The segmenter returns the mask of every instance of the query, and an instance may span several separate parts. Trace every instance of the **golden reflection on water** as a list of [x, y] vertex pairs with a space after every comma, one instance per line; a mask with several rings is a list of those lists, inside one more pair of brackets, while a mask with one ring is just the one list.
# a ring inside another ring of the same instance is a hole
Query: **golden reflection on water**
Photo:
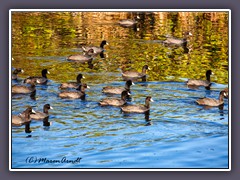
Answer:
[[[179, 81], [179, 78], [205, 78], [205, 71], [210, 68], [216, 73], [212, 79], [214, 82], [228, 84], [228, 19], [229, 17], [227, 12], [12, 12], [12, 58], [13, 56], [12, 67], [22, 67], [26, 73], [19, 75], [23, 78], [32, 75], [40, 75], [41, 69], [46, 67], [52, 72], [49, 76], [50, 79], [61, 82], [69, 80], [75, 80], [75, 76], [79, 72], [85, 73], [98, 72], [102, 73], [106, 72], [119, 72], [119, 68], [128, 69], [136, 69], [140, 72], [143, 65], [148, 64], [152, 70], [148, 72], [148, 81], [162, 81], [169, 80], [169, 76], [174, 77], [170, 80], [175, 80]], [[82, 53], [80, 47], [87, 44], [99, 45], [104, 38], [111, 44], [106, 46], [105, 59], [97, 58], [94, 62], [93, 68], [89, 69], [87, 65], [74, 64], [66, 61], [66, 57], [72, 54]], [[161, 41], [168, 35], [182, 38], [185, 31], [189, 31], [193, 34], [188, 43], [189, 53], [185, 53], [182, 47], [172, 48], [153, 41], [157, 40]], [[140, 18], [137, 28], [124, 28], [116, 24], [119, 19], [132, 19], [138, 15]], [[102, 78], [102, 83], [108, 80], [108, 78]]]

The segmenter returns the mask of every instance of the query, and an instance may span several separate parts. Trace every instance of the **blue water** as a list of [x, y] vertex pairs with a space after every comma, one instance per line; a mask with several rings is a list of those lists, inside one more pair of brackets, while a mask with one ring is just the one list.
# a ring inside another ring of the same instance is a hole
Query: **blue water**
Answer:
[[[195, 100], [201, 97], [205, 97], [218, 98], [219, 92], [225, 85], [213, 83], [212, 90], [206, 90], [202, 88], [195, 90], [187, 88], [184, 82], [138, 82], [131, 87], [132, 101], [128, 104], [144, 104], [146, 96], [151, 95], [155, 102], [151, 102], [151, 107], [149, 119], [146, 119], [144, 114], [123, 114], [118, 107], [99, 107], [98, 101], [107, 96], [101, 93], [102, 87], [107, 85], [120, 86], [125, 86], [119, 73], [112, 73], [108, 76], [115, 76], [114, 81], [109, 80], [109, 83], [102, 84], [95, 82], [88, 82], [89, 88], [86, 93], [86, 101], [61, 99], [57, 96], [59, 83], [50, 80], [47, 85], [37, 85], [37, 89], [36, 100], [32, 100], [28, 95], [24, 96], [21, 95], [13, 96], [12, 101], [12, 113], [16, 114], [23, 111], [26, 105], [30, 105], [35, 106], [34, 110], [42, 111], [43, 104], [50, 103], [54, 109], [49, 111], [50, 114], [49, 121], [53, 124], [49, 127], [44, 127], [42, 122], [32, 121], [31, 128], [33, 131], [30, 136], [24, 132], [24, 127], [12, 128], [12, 168], [228, 168], [228, 101], [226, 98], [224, 109], [220, 110], [216, 107], [208, 109], [196, 104]], [[66, 162], [60, 163], [52, 163], [45, 161], [37, 162], [41, 158], [45, 158], [51, 160], [59, 161], [65, 158], [72, 161], [81, 158], [81, 160], [75, 163]], [[30, 161], [29, 159], [36, 160], [36, 162]], [[84, 74], [87, 78], [89, 74]]]

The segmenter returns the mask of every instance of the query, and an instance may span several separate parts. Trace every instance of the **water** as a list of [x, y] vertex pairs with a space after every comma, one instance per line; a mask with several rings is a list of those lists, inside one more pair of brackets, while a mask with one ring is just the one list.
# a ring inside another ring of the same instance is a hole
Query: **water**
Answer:
[[[140, 104], [144, 103], [144, 97], [151, 95], [155, 101], [151, 103], [151, 109], [149, 119], [151, 123], [145, 119], [144, 114], [123, 114], [118, 107], [99, 107], [98, 101], [107, 96], [101, 93], [101, 88], [107, 84], [89, 84], [91, 89], [88, 90], [86, 100], [68, 100], [58, 98], [58, 83], [51, 81], [48, 86], [37, 85], [36, 101], [32, 100], [29, 96], [17, 96], [12, 98], [12, 107], [19, 112], [25, 109], [22, 105], [33, 105], [35, 110], [42, 110], [42, 106], [49, 102], [54, 109], [50, 111], [50, 116], [49, 120], [53, 124], [47, 128], [42, 126], [42, 122], [31, 122], [31, 129], [33, 130], [31, 138], [26, 138], [24, 131], [24, 127], [12, 129], [12, 162], [13, 168], [51, 168], [55, 167], [70, 168], [228, 168], [228, 103], [227, 99], [223, 111], [216, 108], [207, 109], [194, 103], [197, 98], [206, 96], [214, 98], [218, 97], [219, 91], [217, 87], [222, 85], [214, 84], [215, 90], [208, 91], [203, 89], [195, 90], [188, 89], [184, 83], [174, 82], [156, 82], [136, 83], [132, 88], [132, 93], [133, 101], [128, 103], [136, 104]], [[70, 164], [26, 163], [26, 158], [34, 156], [40, 158], [46, 158], [54, 160], [58, 160], [64, 157], [72, 159], [82, 158], [81, 163], [77, 164]], [[119, 81], [108, 84], [121, 86], [125, 83]]]
[[[32, 28], [26, 28], [24, 33], [18, 36], [19, 42], [14, 43], [12, 51], [13, 56], [12, 67], [23, 67], [25, 73], [19, 75], [19, 82], [12, 81], [12, 84], [21, 84], [24, 78], [31, 75], [40, 75], [41, 69], [46, 68], [52, 73], [48, 75], [49, 81], [47, 85], [37, 85], [36, 99], [31, 99], [29, 95], [17, 95], [12, 97], [12, 114], [17, 114], [25, 110], [27, 105], [33, 106], [35, 110], [42, 111], [43, 105], [48, 103], [55, 109], [49, 110], [50, 116], [48, 121], [52, 123], [50, 127], [44, 127], [42, 121], [32, 121], [31, 125], [32, 133], [28, 134], [24, 133], [24, 127], [12, 128], [12, 168], [228, 168], [228, 135], [229, 127], [228, 110], [229, 104], [226, 98], [223, 111], [216, 107], [208, 109], [195, 103], [198, 98], [203, 97], [218, 98], [220, 90], [226, 87], [228, 82], [228, 71], [225, 67], [229, 60], [223, 55], [224, 47], [220, 50], [210, 53], [205, 51], [210, 47], [193, 44], [195, 48], [190, 54], [179, 53], [177, 49], [166, 47], [155, 41], [146, 29], [135, 32], [133, 29], [126, 29], [118, 26], [113, 23], [117, 18], [89, 24], [87, 22], [88, 16], [84, 17], [85, 25], [89, 25], [87, 33], [80, 28], [80, 32], [73, 32], [78, 38], [70, 36], [69, 25], [73, 21], [56, 21], [54, 25], [55, 29], [60, 35], [62, 41], [55, 37], [55, 42], [47, 38], [43, 40], [40, 35], [48, 33], [50, 28], [47, 20], [44, 25], [34, 24], [30, 19], [24, 19], [25, 15], [15, 17], [13, 28], [18, 26], [15, 21], [19, 18], [35, 30], [31, 37], [27, 35]], [[151, 95], [154, 101], [151, 105], [149, 118], [142, 114], [123, 114], [118, 107], [100, 107], [98, 103], [102, 98], [109, 97], [101, 92], [103, 86], [124, 86], [119, 68], [135, 68], [140, 71], [142, 67], [146, 63], [153, 69], [148, 72], [147, 82], [137, 82], [131, 88], [132, 100], [128, 104], [144, 104], [146, 96]], [[97, 35], [101, 29], [113, 33], [112, 29], [116, 30], [112, 37], [108, 36], [111, 45], [106, 47], [105, 58], [97, 57], [93, 62], [93, 67], [89, 68], [87, 64], [78, 64], [65, 61], [68, 55], [81, 52], [76, 46], [81, 42], [87, 43], [93, 40], [94, 33], [90, 33], [95, 27]], [[82, 80], [91, 88], [86, 90], [86, 101], [62, 99], [58, 97], [60, 83], [75, 79], [79, 71], [87, 78]], [[211, 69], [216, 73], [212, 78], [213, 84], [211, 90], [200, 89], [190, 89], [185, 85], [186, 78], [204, 78], [206, 67]], [[32, 45], [37, 42], [34, 39], [38, 37], [38, 46], [23, 47], [24, 42], [31, 41]], [[201, 62], [188, 60], [201, 58]], [[211, 61], [205, 57], [219, 58]], [[35, 31], [44, 27], [45, 32]], [[63, 20], [66, 18], [64, 14], [62, 17], [55, 17]], [[13, 40], [18, 32], [13, 31]], [[38, 15], [35, 20], [42, 22]], [[86, 39], [86, 34], [93, 35]], [[153, 28], [160, 27], [156, 24]], [[158, 34], [158, 30], [152, 34]], [[57, 46], [52, 44], [59, 42]]]

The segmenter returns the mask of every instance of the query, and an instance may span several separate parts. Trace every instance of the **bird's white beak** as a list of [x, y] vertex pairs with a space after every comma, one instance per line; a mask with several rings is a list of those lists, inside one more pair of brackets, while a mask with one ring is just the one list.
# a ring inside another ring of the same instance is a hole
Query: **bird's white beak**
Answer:
[[91, 89], [89, 88], [91, 87], [87, 86], [88, 89]]
[[50, 105], [50, 109], [53, 109], [52, 105], [51, 107]]
[[155, 101], [151, 98], [150, 101], [153, 102]]
[[47, 71], [48, 74], [51, 74], [49, 73], [51, 72]]
[[83, 79], [86, 79], [84, 78], [86, 77], [82, 76]]

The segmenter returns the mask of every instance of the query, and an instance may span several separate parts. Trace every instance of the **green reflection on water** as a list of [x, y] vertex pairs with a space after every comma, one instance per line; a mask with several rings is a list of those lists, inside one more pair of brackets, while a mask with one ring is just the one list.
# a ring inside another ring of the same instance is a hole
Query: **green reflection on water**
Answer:
[[[47, 77], [55, 81], [62, 82], [76, 79], [76, 75], [80, 72], [85, 73], [100, 73], [94, 76], [94, 78], [89, 76], [85, 81], [94, 81], [100, 83], [107, 82], [114, 79], [106, 77], [102, 77], [104, 72], [111, 72], [120, 73], [119, 68], [126, 69], [134, 69], [141, 71], [143, 65], [148, 64], [152, 70], [148, 72], [148, 81], [166, 81], [170, 80], [181, 81], [179, 78], [205, 78], [205, 71], [210, 68], [216, 74], [212, 78], [213, 82], [228, 84], [228, 14], [223, 12], [208, 13], [200, 12], [177, 12], [140, 13], [141, 19], [139, 23], [139, 31], [129, 28], [123, 28], [115, 24], [119, 19], [130, 18], [134, 18], [134, 13], [120, 12], [105, 13], [83, 12], [37, 12], [33, 13], [29, 12], [14, 12], [12, 15], [12, 58], [13, 56], [12, 67], [20, 67], [24, 69], [25, 73], [18, 76], [24, 78], [31, 75], [40, 75], [43, 68], [47, 68], [52, 73]], [[72, 54], [82, 53], [80, 47], [85, 44], [99, 45], [102, 39], [106, 39], [111, 45], [106, 46], [105, 59], [98, 57], [93, 61], [93, 69], [89, 68], [88, 64], [80, 64], [67, 62], [66, 57]], [[169, 47], [153, 41], [154, 40], [164, 40], [164, 36], [169, 35], [178, 37], [182, 37], [183, 32], [189, 30], [193, 33], [188, 42], [189, 53], [184, 53], [184, 48], [180, 47]]]

